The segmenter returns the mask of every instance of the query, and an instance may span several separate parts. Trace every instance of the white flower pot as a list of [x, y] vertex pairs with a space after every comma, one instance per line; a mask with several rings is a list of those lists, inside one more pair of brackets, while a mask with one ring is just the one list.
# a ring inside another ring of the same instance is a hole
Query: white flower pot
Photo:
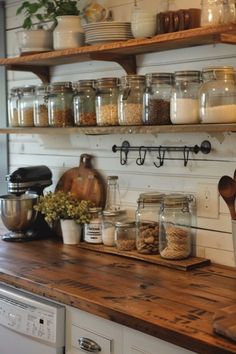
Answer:
[[53, 35], [52, 30], [40, 29], [34, 29], [30, 30], [21, 30], [16, 33], [18, 43], [19, 47], [20, 53], [39, 52], [51, 51], [53, 48]]
[[79, 16], [60, 16], [56, 18], [58, 23], [53, 32], [53, 46], [54, 50], [60, 50], [69, 48], [73, 48], [81, 46], [84, 44], [84, 33], [83, 29], [81, 25], [80, 18]]
[[76, 223], [75, 220], [67, 219], [62, 219], [60, 220], [62, 233], [63, 243], [66, 244], [77, 244], [81, 241], [82, 226]]

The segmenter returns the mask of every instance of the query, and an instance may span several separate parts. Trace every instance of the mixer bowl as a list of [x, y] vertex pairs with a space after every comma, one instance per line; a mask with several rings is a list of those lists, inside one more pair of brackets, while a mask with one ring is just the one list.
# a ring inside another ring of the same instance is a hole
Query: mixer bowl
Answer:
[[32, 226], [35, 220], [38, 212], [34, 210], [34, 205], [36, 205], [38, 201], [38, 194], [24, 194], [19, 196], [11, 195], [6, 195], [0, 196], [0, 212], [3, 223], [7, 229], [11, 231], [9, 235], [4, 235], [9, 238], [18, 239], [27, 238], [27, 232]]

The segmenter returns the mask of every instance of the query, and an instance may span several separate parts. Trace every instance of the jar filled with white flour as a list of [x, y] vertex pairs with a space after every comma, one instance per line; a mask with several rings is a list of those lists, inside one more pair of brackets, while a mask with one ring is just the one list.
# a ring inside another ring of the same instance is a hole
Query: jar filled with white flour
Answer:
[[199, 95], [200, 103], [200, 117], [201, 123], [232, 123], [236, 122], [236, 90], [235, 75], [236, 73], [233, 67], [229, 66], [222, 66], [220, 67], [215, 67], [207, 68], [203, 69], [202, 73], [203, 77], [203, 83], [201, 87]]
[[172, 90], [171, 99], [171, 120], [172, 124], [194, 124], [199, 123], [199, 104], [198, 95], [201, 79], [201, 71], [176, 71], [174, 77], [174, 86]]

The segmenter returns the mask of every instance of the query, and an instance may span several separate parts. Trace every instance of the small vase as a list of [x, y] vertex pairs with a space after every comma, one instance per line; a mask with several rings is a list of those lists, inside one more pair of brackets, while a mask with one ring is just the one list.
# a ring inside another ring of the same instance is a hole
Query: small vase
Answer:
[[66, 244], [77, 244], [81, 241], [82, 226], [76, 223], [75, 220], [67, 219], [62, 219], [60, 220], [62, 233], [63, 243]]
[[56, 18], [57, 20], [57, 25], [54, 30], [53, 33], [53, 44], [54, 50], [60, 50], [69, 48], [73, 48], [81, 46], [84, 44], [84, 35], [79, 16], [60, 16]]

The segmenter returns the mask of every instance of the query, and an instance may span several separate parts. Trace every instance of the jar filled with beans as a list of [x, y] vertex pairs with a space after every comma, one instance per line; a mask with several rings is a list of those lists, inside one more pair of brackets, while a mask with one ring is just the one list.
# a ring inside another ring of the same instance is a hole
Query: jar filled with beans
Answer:
[[73, 126], [74, 124], [73, 103], [73, 99], [74, 93], [71, 82], [56, 82], [48, 85], [48, 111], [49, 125], [53, 127], [60, 127]]
[[126, 75], [121, 78], [121, 84], [120, 91], [118, 99], [118, 107], [119, 125], [142, 125], [143, 123], [142, 117], [143, 113], [143, 95], [145, 91], [145, 76], [141, 75], [137, 75]]
[[170, 103], [171, 93], [173, 81], [173, 74], [169, 73], [151, 73], [146, 75], [146, 90], [143, 97], [143, 104], [144, 102], [143, 111], [143, 121], [145, 125], [162, 125], [171, 124], [170, 115]]
[[9, 126], [12, 127], [17, 127], [19, 126], [18, 111], [18, 103], [20, 95], [20, 89], [19, 87], [15, 87], [11, 89], [8, 98], [8, 118]]
[[138, 206], [136, 212], [136, 223], [137, 227], [136, 232], [136, 247], [138, 252], [144, 254], [155, 254], [159, 253], [159, 218], [160, 206], [164, 196], [164, 194], [156, 192], [151, 192], [147, 193], [140, 193], [138, 201]]
[[94, 80], [79, 80], [76, 84], [76, 93], [74, 97], [73, 104], [74, 102], [74, 115], [75, 125], [80, 126], [95, 126], [96, 124], [96, 120], [95, 99], [96, 95], [94, 85]]
[[48, 85], [41, 85], [37, 86], [35, 91], [34, 110], [34, 125], [40, 127], [46, 127], [49, 125], [48, 118], [48, 97], [47, 95]]
[[34, 126], [34, 121], [33, 106], [35, 95], [35, 86], [31, 85], [27, 86], [21, 87], [20, 91], [20, 95], [18, 103], [18, 112], [19, 126], [22, 127], [30, 127]]
[[135, 221], [126, 220], [126, 221], [117, 222], [115, 225], [115, 244], [116, 248], [120, 251], [131, 251], [136, 249], [136, 225]]
[[118, 94], [118, 90], [119, 78], [102, 78], [97, 80], [95, 84], [96, 88], [96, 120], [98, 126], [113, 126], [118, 125], [118, 108], [117, 104]]

